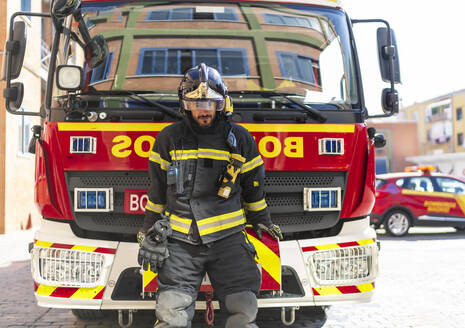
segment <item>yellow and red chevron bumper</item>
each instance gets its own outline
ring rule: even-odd
[[[61,298],[81,300],[102,300],[105,289],[105,286],[103,282],[99,285],[90,287],[80,287],[75,284],[69,283],[67,287],[65,283],[59,284],[62,286],[52,286],[56,284],[51,282],[49,286],[46,282],[40,283],[34,280],[34,290],[36,295],[41,296]],[[113,255],[117,252],[115,248],[110,248],[78,245],[48,242],[41,240],[34,240],[34,246],[38,249],[50,248],[50,249],[78,251],[90,253],[96,253]]]
[[[302,251],[304,252],[308,252],[321,250],[325,250],[341,248],[357,246],[366,245],[371,244],[376,242],[376,238],[371,238],[369,239],[368,239],[357,241],[338,243],[329,244],[323,245],[312,246],[302,247]]]
[[[357,285],[341,286],[331,286],[317,287],[313,287],[312,289],[314,296],[333,295],[354,294],[359,293],[363,293],[373,291],[375,286],[375,282]]]

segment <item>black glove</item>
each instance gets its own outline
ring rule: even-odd
[[[262,223],[257,223],[259,224],[254,224],[253,227],[257,235],[258,239],[262,240],[262,234],[263,232],[267,232],[270,236],[276,240],[284,239],[281,230],[278,225],[277,225],[270,223],[266,224]]]
[[[172,230],[168,219],[163,219],[157,221],[147,232],[141,243],[138,255],[138,263],[142,266],[144,270],[148,270],[148,266],[150,263],[150,270],[155,273],[162,267],[163,263],[169,256],[169,252],[167,246],[167,239],[171,236]]]

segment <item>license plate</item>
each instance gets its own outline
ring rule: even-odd
[[[145,214],[145,207],[147,203],[148,197],[146,190],[136,189],[125,189],[124,192],[124,213],[131,214]]]

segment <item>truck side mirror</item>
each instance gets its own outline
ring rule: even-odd
[[[390,116],[399,112],[399,96],[397,91],[390,88],[384,88],[382,92],[382,109],[385,114],[389,116]]]
[[[393,30],[385,27],[379,27],[377,31],[378,55],[379,65],[383,81],[386,82],[401,83],[400,72],[399,58],[396,41],[395,34]],[[392,72],[391,69],[391,59],[392,61]]]
[[[15,83],[11,83],[9,88],[5,88],[3,94],[4,98],[8,101],[9,101],[9,107],[11,110],[15,110],[15,111],[20,109],[23,100],[24,92],[24,86],[22,82],[13,82]]]
[[[2,75],[0,80],[6,80],[8,77],[10,80],[18,78],[22,69],[26,46],[26,38],[27,40],[25,22],[21,21],[15,21],[13,28],[13,38],[7,41],[5,47],[6,52],[3,58]],[[7,68],[8,60],[11,55],[10,74],[9,78],[7,75]]]

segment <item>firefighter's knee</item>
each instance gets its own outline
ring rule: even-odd
[[[253,327],[258,327],[252,323],[255,319],[258,311],[258,307],[257,300],[255,294],[249,291],[245,291],[243,292],[235,293],[226,296],[225,301],[225,306],[230,315],[227,320],[225,326],[226,328]]]
[[[168,290],[160,293],[157,298],[157,302],[156,315],[160,322],[166,323],[168,327],[190,327],[190,323],[193,317],[194,312],[193,301],[192,297],[185,293],[173,290]]]

